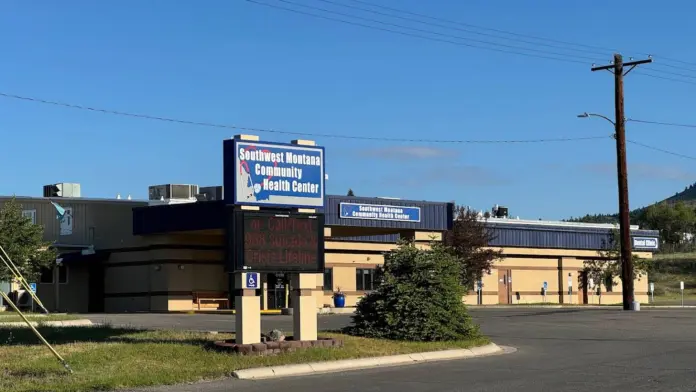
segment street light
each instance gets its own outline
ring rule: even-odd
[[[633,264],[631,247],[629,205],[628,198],[628,186],[625,141],[625,130],[624,126],[626,119],[617,111],[617,120],[619,124],[604,115],[586,112],[578,115],[579,118],[599,117],[611,123],[615,129],[614,137],[616,141],[618,190],[619,196],[620,239],[622,287],[623,304],[624,310],[639,310],[639,303],[635,300],[633,278]]]
[[[590,113],[585,112],[581,114],[578,114],[577,116],[578,118],[582,118],[597,117],[602,118],[609,122],[613,125],[616,126],[615,122],[609,118],[605,116],[600,114]]]

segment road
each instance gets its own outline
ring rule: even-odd
[[[309,390],[325,392],[362,391],[370,392],[483,391],[586,391],[591,390],[696,392],[696,375],[692,367],[696,360],[696,309],[648,310],[629,312],[611,309],[490,309],[470,310],[482,327],[482,331],[499,344],[515,347],[518,351],[511,354],[458,361],[439,362],[430,364],[261,381],[228,380],[181,387],[169,387],[151,390],[175,392],[180,391],[221,392],[233,389],[240,392],[279,390],[286,392],[303,392]],[[196,315],[117,315],[112,320],[124,321],[131,318],[133,323],[201,330],[228,330],[234,323],[232,316]],[[291,319],[285,316],[264,316],[264,328],[287,328]],[[334,329],[350,319],[345,316],[320,316],[320,326],[325,329]],[[90,316],[95,320],[103,316]]]

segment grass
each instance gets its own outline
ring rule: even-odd
[[[401,342],[359,338],[333,333],[320,334],[344,339],[344,348],[315,348],[274,356],[260,357],[231,355],[210,350],[206,347],[211,341],[233,338],[228,334],[213,334],[173,331],[146,331],[105,326],[94,327],[40,328],[45,337],[68,362],[75,373],[69,376],[48,349],[41,345],[28,329],[0,328],[0,392],[44,391],[61,392],[75,391],[104,390],[174,384],[229,377],[233,371],[246,368],[401,354],[478,346],[489,342],[486,338],[444,343]]]
[[[61,314],[57,315],[45,315],[33,313],[24,313],[28,320],[37,322],[56,321],[63,321],[76,320],[80,318],[78,316]],[[14,312],[10,311],[0,313],[0,325],[3,323],[18,322],[22,322],[21,317]]]

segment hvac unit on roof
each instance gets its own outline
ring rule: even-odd
[[[184,184],[166,184],[164,185],[155,185],[149,187],[149,200],[174,199],[182,199],[187,200],[195,198],[195,195],[199,193],[199,189],[198,185]]]

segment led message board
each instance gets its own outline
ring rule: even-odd
[[[324,271],[324,241],[323,237],[324,219],[323,214],[305,214],[263,211],[251,211],[237,210],[232,213],[232,222],[228,229],[228,246],[230,250],[228,254],[228,271],[291,272],[320,273]]]

